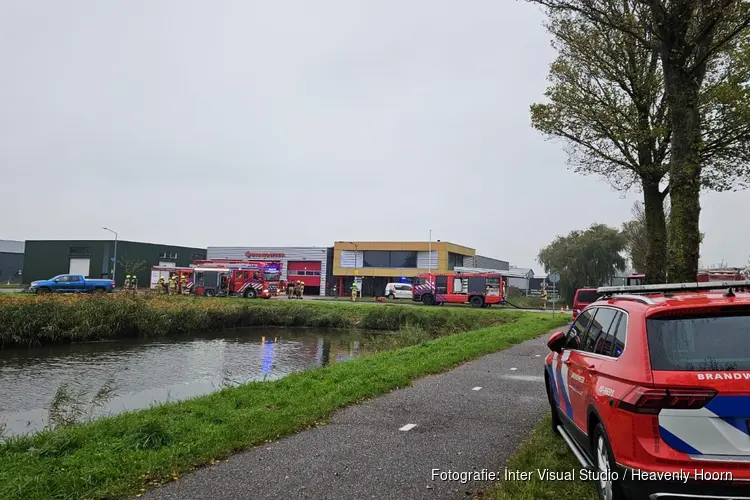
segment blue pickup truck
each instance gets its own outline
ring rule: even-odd
[[[79,293],[110,292],[115,288],[115,282],[108,279],[88,279],[81,275],[67,274],[56,276],[48,280],[35,281],[31,283],[29,291],[37,294],[50,293]]]

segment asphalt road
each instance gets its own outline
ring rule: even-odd
[[[528,436],[529,432],[548,410],[543,381],[543,358],[547,352],[545,335],[504,351],[485,356],[446,373],[420,379],[411,386],[336,413],[330,424],[296,434],[273,443],[238,454],[221,463],[198,470],[141,497],[149,500],[334,499],[374,498],[379,499],[463,499],[490,483],[432,480],[432,469],[444,471],[501,471],[505,462]]]

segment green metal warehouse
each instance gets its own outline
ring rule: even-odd
[[[60,274],[82,274],[90,278],[112,278],[115,253],[115,240],[26,240],[25,247],[22,278],[25,285],[35,280],[48,279]],[[140,269],[136,274],[140,286],[149,286],[152,266],[189,266],[194,260],[206,259],[206,248],[194,248],[162,244],[127,241],[120,240],[116,242],[117,265],[115,270],[117,286],[122,286],[127,271],[134,264],[139,264]]]

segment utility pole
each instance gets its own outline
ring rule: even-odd
[[[357,281],[358,273],[357,265],[358,251],[358,246],[357,244],[353,242],[348,242],[353,245],[354,245],[355,249],[354,276],[354,283],[358,282]],[[363,297],[361,287],[357,285],[357,291],[359,295],[359,297]]]
[[[103,230],[113,233],[115,235],[114,244],[114,256],[112,259],[113,264],[112,269],[112,280],[115,281],[115,287],[116,285],[116,273],[117,255],[117,251],[118,235],[115,231],[105,227],[102,227]]]
[[[429,231],[428,256],[428,272],[430,275],[432,270],[431,261],[431,228]]]

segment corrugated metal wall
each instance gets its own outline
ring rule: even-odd
[[[500,270],[510,270],[509,262],[479,255],[474,256],[464,256],[464,267],[489,269]]]
[[[110,240],[34,240],[26,242],[23,272],[23,282],[27,284],[34,280],[47,279],[59,274],[65,274],[69,272],[71,257],[81,257],[90,259],[89,277],[94,278],[108,277],[111,270],[111,260],[114,256],[114,242]],[[205,249],[119,240],[117,248],[117,273],[116,280],[119,287],[123,284],[126,272],[123,266],[125,261],[144,262],[146,266],[136,274],[140,284],[150,284],[151,267],[158,265],[161,260],[160,254],[164,252],[178,255],[176,259],[165,259],[174,261],[176,266],[188,266],[194,259],[203,258],[206,254]],[[72,247],[84,248],[88,251],[84,254],[73,254]]]
[[[327,271],[327,247],[207,247],[207,259],[266,260],[270,261],[274,260],[283,261],[282,279],[287,281],[288,261],[309,261],[320,262],[321,267],[320,286],[320,295],[325,295]],[[246,257],[245,252],[258,253],[267,253],[271,254],[284,253],[284,257]]]

